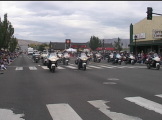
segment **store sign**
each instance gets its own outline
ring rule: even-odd
[[[146,38],[146,34],[145,33],[136,34],[137,37],[136,39],[145,39]],[[134,34],[133,36],[135,36]],[[135,38],[134,39],[135,39]]]
[[[153,38],[162,38],[162,30],[153,30]]]

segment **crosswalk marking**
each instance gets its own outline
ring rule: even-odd
[[[77,67],[71,66],[65,66],[65,67],[73,69],[77,69]]]
[[[152,110],[158,113],[162,114],[162,105],[158,103],[154,102],[150,100],[148,100],[144,98],[138,96],[136,97],[126,97],[125,99],[136,104],[141,106],[147,109]]]
[[[147,68],[144,66],[115,66],[111,65],[113,66],[109,65],[100,65],[94,66],[96,65],[89,65],[88,63],[87,68],[88,69],[102,69],[106,68],[111,69],[116,68],[114,69],[123,68],[138,68],[136,69],[141,68]],[[77,65],[73,64],[68,63],[70,64],[69,65],[63,66],[58,66],[57,69],[64,69],[68,68],[73,69],[78,69]],[[32,70],[36,70],[38,69],[34,66],[30,66],[29,69]],[[37,65],[39,66],[46,70],[46,69],[50,69],[46,66]],[[16,69],[14,70],[23,70],[23,67],[16,67],[15,65]],[[26,65],[25,67],[27,67]]]
[[[87,68],[88,69],[93,69],[89,67],[87,67],[90,65],[87,65],[86,69]],[[76,65],[68,63],[70,64],[68,65],[76,66]],[[77,70],[77,67],[76,68]]]
[[[91,65],[88,66],[90,67],[99,69],[103,69],[103,68]]]
[[[46,105],[53,119],[54,120],[82,120],[82,118],[74,111],[70,105],[63,103],[61,104],[50,104]]]
[[[101,65],[101,67],[108,68],[115,68],[117,66],[105,66]]]
[[[16,70],[23,70],[23,67],[16,67],[15,71]]]
[[[38,69],[34,66],[29,67],[30,70],[36,70]]]
[[[88,101],[89,103],[100,110],[100,111],[113,120],[143,120],[140,118],[131,116],[121,113],[113,112],[109,110],[110,107],[105,104],[109,102],[110,101],[99,100],[95,100],[93,101]]]
[[[25,114],[15,114],[12,110],[6,109],[0,109],[0,120],[26,120],[22,118],[24,115]]]
[[[40,66],[44,69],[50,69],[46,66]]]
[[[56,67],[59,69],[66,69],[60,66]]]
[[[158,95],[154,95],[161,98],[162,98],[162,94]]]

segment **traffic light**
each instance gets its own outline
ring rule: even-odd
[[[153,7],[147,7],[147,20],[152,20],[152,10],[153,12],[152,8]]]

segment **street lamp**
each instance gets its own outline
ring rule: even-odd
[[[137,56],[137,48],[136,43],[137,35],[134,36],[135,42],[135,59]]]

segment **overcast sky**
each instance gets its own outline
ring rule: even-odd
[[[147,16],[146,12],[148,7],[152,7],[154,13],[162,14],[162,6],[161,8],[162,2],[160,1],[0,1],[0,16],[3,21],[4,17],[4,14],[7,13],[8,19],[12,24],[15,29],[14,36],[19,39],[31,40],[43,42],[63,42],[67,39],[71,39],[72,42],[85,42],[89,41],[91,36],[95,36],[101,39],[110,39],[118,37],[122,39],[129,39],[129,27],[131,23],[134,24],[142,20]]]

